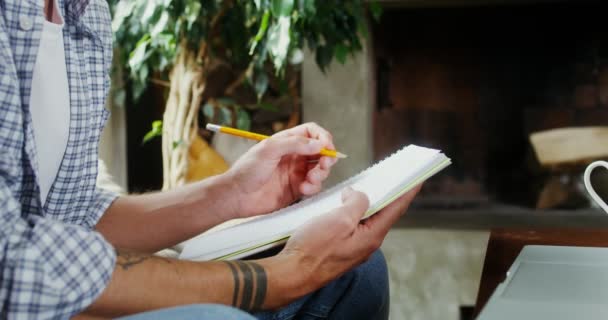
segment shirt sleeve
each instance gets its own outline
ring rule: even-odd
[[[3,226],[0,230],[0,265],[2,269],[0,277],[0,310],[11,318],[37,319],[48,318],[66,318],[80,312],[88,306],[101,294],[110,278],[114,268],[116,258],[114,249],[100,234],[76,225],[65,224],[38,216],[21,217],[19,203],[13,198],[9,189],[0,177],[0,221]]]
[[[113,272],[116,258],[114,249],[100,234],[82,226],[68,224],[44,217],[33,212],[25,214],[20,199],[24,179],[23,170],[24,121],[19,96],[18,80],[10,52],[8,37],[4,29],[4,20],[0,11],[0,120],[0,201],[0,319],[46,319],[67,318],[82,311],[94,301],[105,288]],[[111,201],[109,196],[99,196],[95,204],[100,207],[109,205]]]

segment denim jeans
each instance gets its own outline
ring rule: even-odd
[[[347,319],[352,320],[363,319],[367,320],[382,319],[388,319],[389,303],[389,295],[388,272],[384,257],[381,252],[377,251],[366,262],[335,280],[319,290],[308,295],[276,311],[271,311],[256,313],[252,315],[228,306],[205,304],[184,306],[143,313],[123,318],[123,320],[158,320],[162,319],[193,320],[221,319],[232,320],[278,320],[299,319],[303,320],[326,319]]]

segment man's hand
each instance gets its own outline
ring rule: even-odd
[[[326,157],[319,157],[320,150],[324,148],[334,149],[332,138],[330,133],[314,123],[308,123],[278,133],[254,146],[236,162],[230,170],[226,173],[226,177],[234,187],[231,195],[235,197],[237,212],[232,214],[234,218],[252,216],[267,213],[286,206],[305,196],[313,195],[321,190],[323,181],[328,177],[331,168],[337,159]]]
[[[363,221],[359,221],[368,208],[368,200],[364,194],[347,189],[343,195],[343,206],[317,218],[297,230],[280,254],[265,259],[250,261],[214,262],[197,262],[166,259],[143,254],[119,252],[116,267],[111,280],[101,296],[85,311],[87,315],[113,317],[174,306],[198,303],[218,303],[235,306],[249,311],[276,309],[316,290],[366,260],[379,247],[390,228],[406,210],[419,188],[404,195],[378,213]]]
[[[309,123],[276,134],[253,147],[226,173],[164,192],[121,197],[114,202],[102,217],[96,227],[115,247],[124,248],[139,252],[154,252],[174,245],[230,219],[245,217],[267,213],[286,206],[303,196],[315,194],[321,189],[322,183],[327,177],[335,159],[318,155],[322,148],[334,149],[331,135],[316,124]]]
[[[379,212],[365,220],[360,221],[369,206],[367,195],[347,188],[342,195],[343,206],[332,211],[308,223],[296,231],[289,240],[285,248],[278,256],[286,256],[297,261],[295,272],[301,274],[308,273],[307,280],[300,288],[305,292],[310,292],[319,288],[368,259],[371,254],[379,248],[391,227],[405,212],[420,189],[420,185],[396,200]]]

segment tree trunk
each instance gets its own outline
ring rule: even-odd
[[[186,182],[186,176],[188,169],[188,152],[191,144],[198,131],[198,115],[205,88],[205,82],[202,66],[197,61],[196,55],[185,48],[181,48],[173,68],[170,74],[170,91],[163,117],[162,153],[163,157],[163,191],[182,185]]]

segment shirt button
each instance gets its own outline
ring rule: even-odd
[[[27,31],[31,30],[33,26],[33,24],[32,19],[26,16],[21,16],[19,22],[19,24],[22,30]]]

